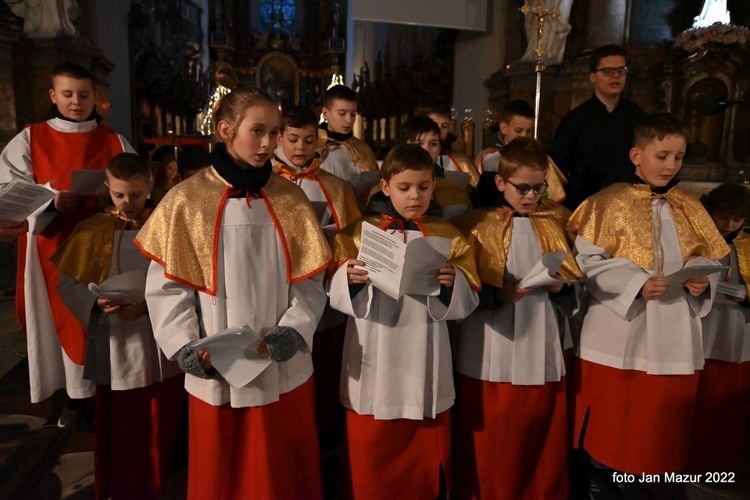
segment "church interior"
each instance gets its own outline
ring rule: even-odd
[[[320,115],[326,88],[341,83],[356,91],[359,107],[353,134],[366,142],[380,161],[398,141],[401,126],[424,99],[437,99],[451,107],[451,127],[469,159],[495,144],[499,117],[508,103],[522,98],[536,109],[535,136],[553,153],[555,133],[564,116],[593,95],[588,62],[592,49],[609,44],[624,46],[630,57],[624,96],[649,112],[668,110],[682,119],[690,132],[680,179],[700,193],[723,182],[750,184],[750,4],[745,0],[408,0],[120,0],[90,0],[38,2],[6,0],[0,4],[0,150],[25,126],[49,117],[49,70],[64,60],[89,68],[96,78],[96,108],[106,124],[126,138],[139,154],[156,162],[161,148],[211,148],[210,111],[219,90],[215,74],[226,67],[234,71],[241,83],[265,90],[281,109],[300,104]],[[24,402],[23,359],[25,344],[13,317],[16,245],[1,243],[0,310],[0,482],[0,498],[93,498],[92,436],[82,432],[49,426],[45,412],[59,411],[59,400],[34,405]],[[750,495],[750,460],[747,455],[737,483],[715,491],[689,490],[687,499],[746,498]],[[174,490],[166,499],[184,496],[184,471],[178,468],[167,487]],[[725,7],[717,17],[698,20],[713,3]]]

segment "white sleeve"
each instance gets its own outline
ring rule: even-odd
[[[19,180],[31,183],[35,183],[33,172],[31,167],[30,148],[30,136],[29,129],[25,128],[10,141],[0,154],[0,187],[14,180]]]
[[[576,260],[584,275],[583,282],[590,294],[601,303],[626,320],[632,319],[645,304],[646,300],[637,295],[651,275],[626,258],[614,258],[608,254],[601,248],[578,236],[575,242]]]
[[[709,289],[698,297],[694,297],[687,291],[688,302],[691,308],[696,315],[701,318],[705,317],[711,310],[716,294],[716,288],[721,274],[719,272],[708,275],[709,281]],[[722,264],[704,257],[691,257],[686,263],[684,267],[718,265]]]
[[[297,283],[291,285],[289,291],[289,307],[284,313],[278,323],[279,326],[286,326],[294,328],[306,341],[308,348],[302,351],[311,352],[313,341],[313,336],[324,310],[327,298],[323,286],[324,271],[314,276]]]
[[[447,307],[437,296],[427,296],[427,306],[428,312],[431,318],[436,321],[455,320],[461,320],[465,318],[478,306],[479,302],[478,293],[471,289],[463,273],[458,270],[455,275],[455,280],[452,289],[452,294],[450,303]]]
[[[88,290],[88,286],[81,283],[61,273],[57,288],[63,302],[85,329],[88,333],[92,311],[95,305],[96,300],[96,296]]]
[[[374,291],[372,284],[368,282],[353,298],[350,295],[347,273],[347,265],[341,265],[334,275],[329,284],[329,291],[328,291],[331,307],[347,315],[357,318],[367,318],[370,313]]]
[[[123,152],[130,153],[136,153],[135,149],[132,146],[122,135],[118,134],[117,134],[121,144]]]
[[[197,312],[199,307],[197,293],[194,289],[167,278],[163,267],[156,262],[152,261],[148,268],[145,295],[155,339],[166,356],[170,359],[175,359],[180,349],[188,343],[199,339],[201,330],[199,317]]]

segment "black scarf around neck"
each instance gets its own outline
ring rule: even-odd
[[[272,165],[270,159],[261,167],[251,167],[243,169],[236,162],[229,154],[224,143],[218,143],[214,147],[211,153],[211,164],[220,176],[227,182],[244,193],[256,196],[260,194],[261,189],[266,185],[270,178],[272,171]]]
[[[76,121],[64,116],[61,112],[56,104],[51,104],[50,109],[50,118],[56,118],[75,123],[80,123]],[[96,120],[100,124],[103,120],[103,116],[99,115],[95,107],[94,107],[91,114],[84,121]]]
[[[347,141],[353,137],[353,130],[348,133],[339,133],[329,130],[328,123],[320,124],[320,128],[325,131],[329,139],[341,142]]]
[[[680,180],[677,175],[670,180],[668,184],[662,187],[658,187],[650,186],[651,192],[654,194],[661,195],[665,194],[678,184]],[[634,184],[645,185],[649,184],[643,179],[636,174],[634,169],[632,173],[618,182],[625,182]]]

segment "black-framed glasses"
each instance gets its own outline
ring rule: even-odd
[[[602,72],[604,75],[609,77],[617,75],[621,76],[627,74],[629,69],[626,65],[621,67],[605,67],[596,69],[595,72]]]
[[[548,185],[546,181],[540,184],[533,185],[527,184],[516,184],[506,178],[505,181],[514,187],[518,195],[524,196],[531,192],[532,190],[535,195],[540,195],[547,189]]]

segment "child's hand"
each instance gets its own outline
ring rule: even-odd
[[[542,287],[549,293],[558,293],[562,290],[563,284],[564,283],[558,283],[560,284],[549,285]],[[559,280],[563,280],[563,278],[559,273],[555,275],[555,279]]]
[[[663,296],[669,286],[669,282],[657,277],[650,277],[644,284],[641,290],[642,297],[647,300],[657,300]]]
[[[0,243],[4,243],[12,241],[22,234],[27,232],[29,227],[27,219],[20,222],[5,220],[0,220]]]
[[[198,349],[196,354],[201,367],[205,371],[209,371],[212,365],[210,352],[202,349]]]
[[[111,314],[119,312],[122,304],[118,301],[99,297],[96,302],[100,309],[106,314]]]
[[[437,279],[441,285],[448,287],[453,287],[455,280],[455,269],[450,263],[446,262],[446,264],[442,267],[441,267],[437,276]]]
[[[81,195],[68,191],[60,191],[55,195],[53,204],[59,213],[72,213],[78,208],[80,201]]]
[[[530,288],[519,288],[517,287],[521,280],[516,280],[511,282],[505,282],[503,289],[498,290],[497,295],[498,299],[502,301],[514,303],[519,301],[527,295],[534,289]]]
[[[132,321],[140,317],[146,313],[147,309],[146,302],[144,301],[139,303],[122,305],[120,306],[119,315],[120,319],[124,321]]]
[[[703,277],[693,278],[686,281],[684,284],[685,287],[693,297],[697,297],[701,295],[708,288],[709,284],[709,278],[706,276]]]
[[[365,266],[364,262],[354,259],[349,259],[346,264],[347,266],[347,278],[349,284],[364,284],[368,281],[367,275],[367,271],[363,269],[358,269],[353,266]]]

